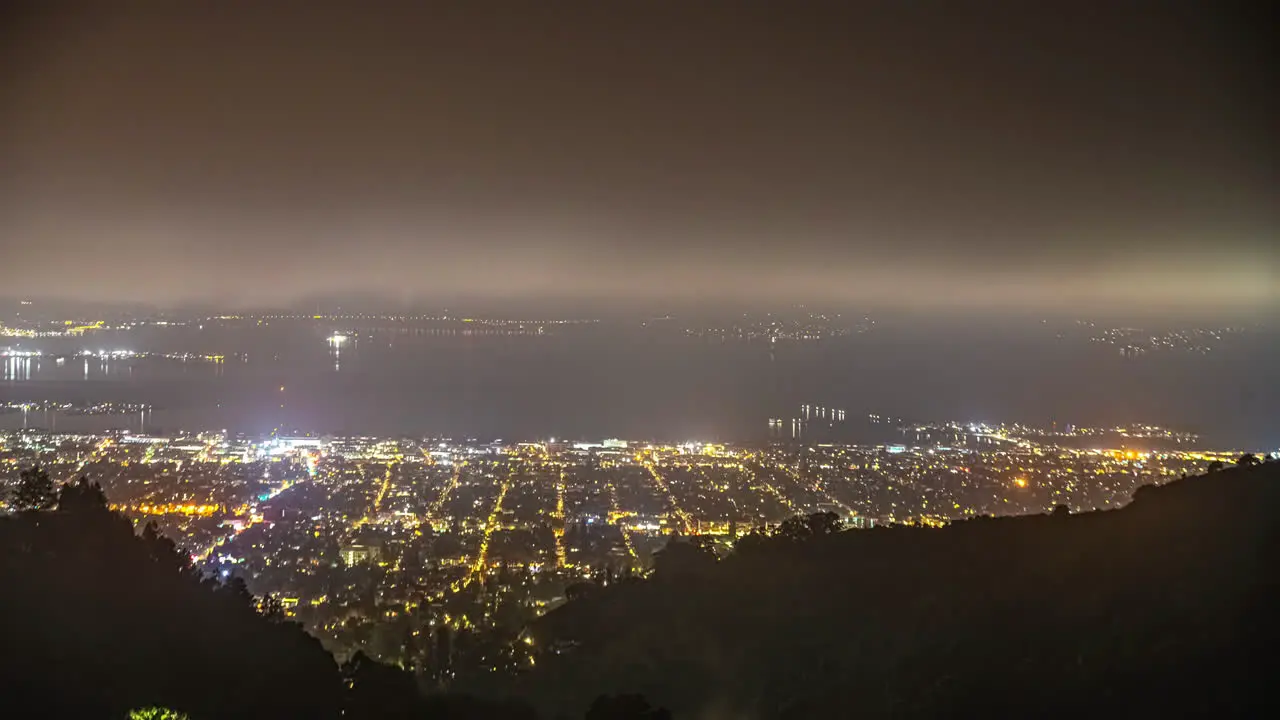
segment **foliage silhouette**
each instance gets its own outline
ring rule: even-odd
[[[355,718],[410,718],[420,716],[422,700],[417,694],[413,676],[399,669],[373,661],[361,652],[357,652],[350,660],[342,665],[341,672],[350,690],[350,697],[347,706],[349,716]]]
[[[572,601],[590,595],[600,588],[596,583],[587,581],[581,581],[572,584],[565,588],[565,595],[566,599]]]
[[[671,713],[665,709],[652,707],[640,694],[624,694],[615,696],[599,696],[591,705],[584,720],[671,720]]]
[[[273,622],[284,622],[286,618],[282,600],[277,595],[269,594],[261,598],[258,604],[258,609],[263,617]]]
[[[717,560],[715,553],[708,545],[698,542],[699,538],[685,538],[678,536],[673,536],[662,549],[654,554],[654,577],[661,579],[680,579],[701,574],[716,564]]]
[[[759,552],[770,546],[768,533],[758,530],[752,530],[752,531],[739,537],[734,544],[734,552],[740,556]]]
[[[93,511],[107,509],[107,500],[100,486],[96,483],[90,483],[86,477],[82,476],[76,481],[66,483],[57,491],[55,505],[60,511],[81,514],[86,517],[93,517]]]
[[[53,507],[57,501],[57,494],[53,482],[47,473],[37,465],[22,471],[17,485],[12,492],[9,502],[12,508],[18,511],[32,511],[45,510]]]
[[[820,512],[804,516],[797,516],[784,521],[775,532],[775,536],[797,541],[801,541],[838,532],[843,529],[843,522],[835,512]]]

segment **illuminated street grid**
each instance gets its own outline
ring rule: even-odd
[[[1232,461],[1237,452],[1074,449],[1050,444],[1053,435],[1012,436],[1008,428],[976,427],[950,436],[949,446],[664,445],[631,442],[490,444],[350,438],[240,438],[211,433],[167,438],[118,434],[99,436],[17,431],[0,434],[0,479],[11,484],[21,469],[37,462],[59,481],[85,474],[102,484],[113,507],[139,522],[153,521],[211,574],[243,576],[256,594],[276,594],[292,614],[335,649],[360,648],[392,660],[416,657],[405,637],[417,637],[437,624],[459,629],[519,625],[563,600],[566,587],[587,577],[607,578],[643,573],[673,534],[701,535],[726,550],[733,538],[801,513],[832,511],[856,529],[889,524],[939,525],[963,517],[1046,512],[1062,504],[1074,511],[1121,506],[1139,486],[1202,472],[1212,460]]]

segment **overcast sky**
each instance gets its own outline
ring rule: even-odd
[[[847,301],[919,307],[1280,308],[1274,86],[1265,8],[1247,18],[1230,2],[750,2],[349,2],[87,1],[7,3],[0,55],[0,294],[33,293],[115,300],[275,303],[318,291],[377,290],[402,298],[464,293],[475,297]]]

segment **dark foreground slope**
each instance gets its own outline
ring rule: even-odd
[[[127,520],[108,510],[99,489],[83,481],[63,487],[56,509],[0,517],[0,673],[0,717],[125,718],[132,709],[157,706],[183,712],[194,720],[279,718],[481,718],[498,720],[533,717],[531,710],[455,697],[422,698],[407,673],[359,658],[340,669],[334,658],[296,624],[276,621],[259,613],[242,584],[223,585],[201,578],[167,540],[147,531],[138,536]]]
[[[892,714],[1001,715],[1137,714],[1141,716],[1256,713],[1276,707],[1275,692],[1263,687],[1276,638],[1277,548],[1272,515],[1280,510],[1280,462],[1249,469],[1233,469],[1141,490],[1128,507],[1108,512],[968,521],[939,530],[899,528],[844,532],[799,542],[774,538],[699,569],[655,574],[654,579],[606,587],[547,616],[534,631],[542,653],[535,672],[515,681],[520,692],[551,711],[575,709],[600,692],[636,691],[682,718],[842,717]]]

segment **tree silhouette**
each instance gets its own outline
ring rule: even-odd
[[[654,554],[654,573],[656,577],[663,578],[682,576],[697,575],[716,565],[717,561],[715,553],[705,544],[692,539],[673,536],[663,549]]]
[[[1225,466],[1223,462],[1218,460],[1216,460],[1209,463],[1207,467],[1207,472],[1212,473],[1217,472],[1223,470]]]
[[[258,604],[258,610],[265,618],[273,622],[283,622],[285,619],[285,615],[283,603],[277,595],[269,593],[261,598]]]
[[[613,696],[599,696],[593,702],[587,712],[584,720],[671,720],[671,714],[668,710],[661,708],[654,708],[643,696],[636,694],[624,694]]]
[[[821,512],[803,516],[795,516],[783,522],[778,528],[774,535],[792,540],[803,540],[835,533],[843,529],[843,522],[835,512]]]
[[[58,510],[66,512],[81,513],[107,510],[108,506],[105,495],[98,483],[90,483],[86,476],[81,476],[77,481],[65,483],[58,491],[56,497],[56,505]]]
[[[168,571],[183,575],[198,577],[198,572],[191,566],[189,557],[178,550],[172,540],[160,534],[155,522],[148,522],[144,527],[140,535],[141,540],[149,558],[153,563]],[[111,517],[119,517],[112,514]]]
[[[1244,453],[1235,462],[1236,465],[1242,467],[1251,467],[1261,464],[1261,460],[1253,453]]]
[[[566,600],[572,601],[589,595],[599,590],[599,586],[593,582],[587,581],[580,581],[567,586],[564,591]]]
[[[18,484],[12,492],[10,499],[10,504],[16,511],[33,511],[48,510],[56,504],[58,498],[53,482],[47,473],[37,465],[25,470],[21,471]]]
[[[739,555],[750,554],[761,550],[769,545],[769,536],[763,532],[756,530],[752,531],[739,537],[734,544],[734,552]]]
[[[341,668],[341,673],[350,691],[345,715],[356,718],[407,718],[419,715],[421,701],[412,675],[398,668],[376,662],[358,650]]]

